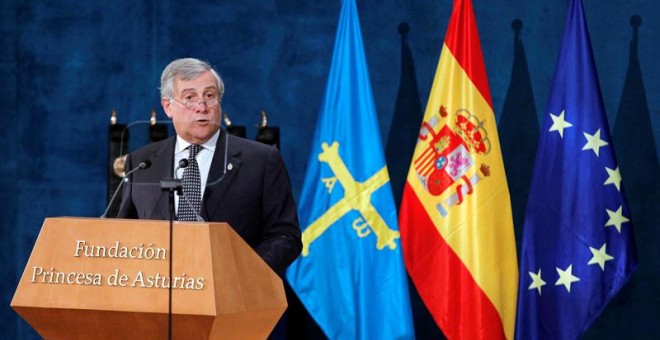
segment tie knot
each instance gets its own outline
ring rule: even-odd
[[[199,152],[201,151],[202,147],[201,145],[195,144],[191,144],[189,147],[189,159],[194,159]]]

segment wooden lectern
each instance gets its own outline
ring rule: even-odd
[[[287,305],[282,281],[242,239],[225,223],[174,222],[173,253],[169,252],[169,221],[77,218],[46,218],[10,306],[19,314],[45,339],[168,339],[169,262],[172,258],[172,339],[265,339],[281,317]]]

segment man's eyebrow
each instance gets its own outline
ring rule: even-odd
[[[196,89],[194,88],[183,88],[182,90],[181,88],[181,93],[189,92],[192,91],[196,91]],[[202,90],[205,91],[211,89],[213,89],[217,90],[217,86],[215,85],[210,85],[206,87]]]
[[[179,92],[184,93],[194,91],[196,90],[193,88],[184,88]]]

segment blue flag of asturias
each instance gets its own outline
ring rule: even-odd
[[[398,339],[413,338],[414,334],[405,267],[403,263],[396,211],[387,169],[363,45],[355,0],[343,0],[342,4],[331,67],[324,97],[318,119],[298,209],[303,233],[303,253],[287,270],[287,279],[300,300],[328,337],[332,339]]]
[[[524,224],[524,232],[521,258],[516,335],[517,339],[574,339],[587,329],[626,282],[637,265],[634,236],[627,203],[608,125],[581,0],[573,0],[570,7],[539,143]]]

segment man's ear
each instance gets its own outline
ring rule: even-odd
[[[161,99],[161,104],[166,114],[170,119],[172,118],[171,107],[171,103],[170,99],[164,97],[162,98]]]

